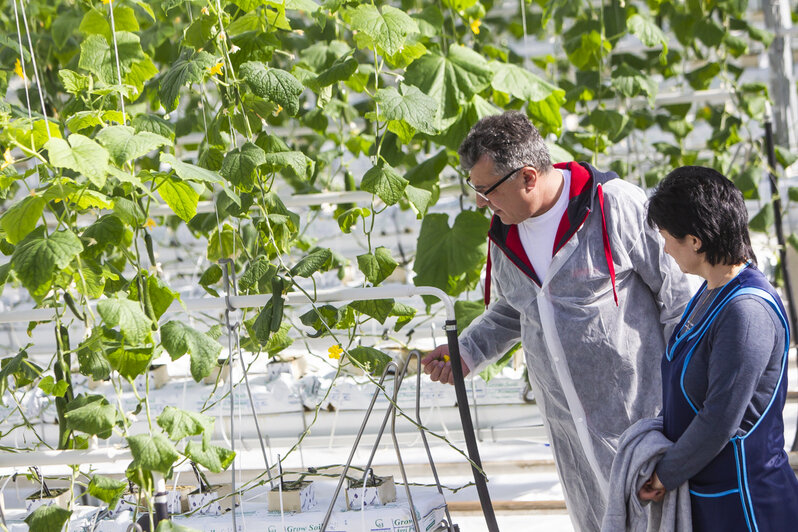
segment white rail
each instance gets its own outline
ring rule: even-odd
[[[436,297],[442,301],[446,309],[447,319],[455,319],[454,306],[450,297],[440,289],[432,287],[419,287],[408,285],[365,288],[352,288],[317,291],[309,297],[300,292],[286,294],[286,304],[293,305],[304,304],[310,302],[323,303],[341,301],[355,301],[377,299],[402,298],[427,295]],[[189,299],[179,302],[173,302],[166,312],[173,313],[177,312],[223,310],[227,308],[227,297],[209,297]],[[0,313],[0,324],[54,320],[57,311],[52,308],[41,308],[10,311]],[[253,308],[265,306],[271,298],[271,295],[250,295],[246,296],[229,296],[230,307],[234,309]],[[68,308],[65,312],[72,316]]]

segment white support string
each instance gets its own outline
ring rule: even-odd
[[[14,0],[14,9],[17,32],[18,38],[20,58],[20,64],[23,75],[23,80],[26,98],[28,116],[30,123],[31,130],[33,130],[33,123],[30,99],[28,85],[28,80],[26,71],[24,54],[17,5],[17,0]],[[32,147],[35,152],[35,143]]]
[[[115,55],[115,59],[117,70],[117,77],[119,86],[120,104],[122,115],[122,125],[126,125],[126,119],[124,99],[124,91],[122,82],[121,69],[116,36],[115,23],[113,9],[113,0],[109,0],[108,7],[109,7],[111,31]]]
[[[23,1],[24,0],[19,0],[21,10],[26,33],[31,60],[34,72],[34,78],[36,82],[37,89],[44,118],[48,140],[52,139],[49,122],[46,109],[36,61],[28,24],[25,7]]]

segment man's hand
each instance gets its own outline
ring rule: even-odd
[[[638,493],[639,500],[648,501],[660,502],[663,500],[666,490],[664,486],[659,479],[655,471],[649,480],[644,483]]]
[[[454,385],[454,378],[451,367],[448,344],[442,344],[426,355],[421,361],[425,373],[429,375],[432,381],[437,381]],[[461,365],[464,377],[468,375],[470,371],[467,365],[463,362],[461,357]]]

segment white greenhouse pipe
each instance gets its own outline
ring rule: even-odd
[[[299,194],[280,197],[286,207],[298,207],[319,206],[325,204],[356,203],[369,202],[376,197],[373,193],[362,191],[337,191],[312,194]],[[463,193],[463,189],[457,184],[452,184],[441,187],[440,192],[440,197],[448,197],[457,196]],[[174,215],[174,211],[168,205],[157,205],[149,209],[149,216],[165,216]],[[213,201],[200,201],[197,205],[197,214],[205,214],[217,212]],[[53,226],[56,222],[55,217],[49,212],[44,214],[48,224]],[[85,222],[96,219],[98,216],[79,215],[79,222]],[[250,210],[254,210],[258,207],[254,206]]]
[[[418,287],[410,285],[398,285],[381,287],[320,290],[315,292],[315,298],[306,296],[302,291],[286,294],[286,303],[290,305],[304,304],[310,302],[324,303],[329,302],[397,298],[428,295],[438,298],[446,308],[447,319],[451,320],[455,319],[454,305],[450,297],[440,289],[433,287]],[[47,321],[55,319],[56,311],[52,308],[41,308],[10,311],[0,313],[0,324],[36,321]],[[227,306],[225,297],[188,299],[182,302],[176,301],[172,303],[166,312],[226,310]],[[246,296],[229,296],[230,307],[236,309],[263,307],[271,300],[271,295],[250,295]],[[71,316],[71,311],[66,310]]]
[[[129,449],[109,447],[109,448],[82,450],[59,450],[37,451],[14,453],[0,453],[0,467],[19,467],[69,465],[81,465],[99,463],[115,463],[132,460],[132,455]]]

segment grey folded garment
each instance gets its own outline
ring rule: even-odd
[[[619,441],[617,453],[612,465],[610,480],[610,488],[607,508],[602,524],[601,532],[688,532],[692,530],[690,498],[688,483],[684,483],[678,489],[667,492],[662,502],[643,503],[637,496],[638,491],[651,476],[660,458],[673,443],[665,437],[662,431],[662,417],[641,419],[624,432]]]

